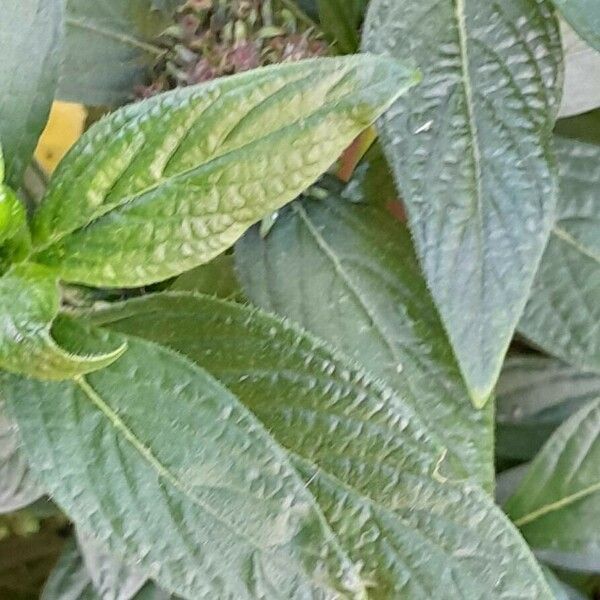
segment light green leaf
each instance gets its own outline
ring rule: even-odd
[[[357,52],[359,45],[359,30],[369,0],[317,0],[319,21],[323,31],[335,43],[335,47],[343,54],[351,54]]]
[[[26,215],[24,207],[14,192],[7,186],[0,183],[0,245],[16,236],[26,225]]]
[[[600,396],[600,375],[594,373],[581,371],[555,359],[534,355],[515,355],[508,358],[503,368],[496,391],[496,453],[498,457],[520,460],[531,460],[555,429],[572,414],[588,402]]]
[[[595,0],[552,0],[562,15],[582,38],[586,40],[590,45],[600,51],[600,4]]]
[[[155,38],[173,22],[168,12],[161,12],[150,9],[157,0],[67,0],[66,21],[66,39],[58,95],[62,99],[95,106],[101,105],[116,106],[132,100],[136,86],[144,83],[151,66],[163,53],[163,49],[155,43]]]
[[[550,3],[544,0],[506,0],[502,2],[472,2],[464,0],[406,0],[402,2],[372,0],[367,14],[363,48],[396,57],[421,68],[424,82],[407,98],[398,100],[380,121],[382,141],[408,210],[409,221],[419,258],[475,405],[481,407],[488,400],[501,369],[502,362],[525,302],[551,227],[556,199],[556,184],[549,136],[559,104],[561,81],[561,48],[557,23]]]
[[[1,9],[0,36],[2,43],[2,59],[0,63],[0,139],[6,163],[6,182],[16,189],[35,149],[38,138],[44,128],[54,95],[58,74],[59,51],[58,47],[62,36],[62,26],[63,10],[61,1],[35,0],[3,0]]]
[[[559,117],[566,117],[592,110],[600,106],[600,79],[596,75],[600,70],[600,52],[587,45],[562,19],[560,23],[565,63],[565,80]]]
[[[126,348],[122,346],[102,354],[80,354],[68,351],[59,346],[52,336],[51,329],[59,310],[59,296],[58,281],[55,273],[44,266],[28,263],[22,263],[13,266],[0,280],[0,367],[9,371],[46,380],[62,380],[103,368],[115,361],[122,355]]]
[[[426,599],[442,597],[459,598],[551,597],[525,547],[485,492],[457,477],[461,469],[400,394],[384,388],[325,345],[288,323],[254,309],[199,295],[167,293],[135,300],[100,311],[94,318],[107,326],[162,342],[192,358],[225,383],[258,418],[287,451],[351,559],[362,566],[362,578],[368,582],[368,597],[374,600],[395,598]]]
[[[529,300],[519,325],[519,332],[547,352],[583,370],[600,371],[600,187],[600,146],[566,138],[556,137],[555,141],[561,180],[561,193],[557,220],[534,283]]]
[[[569,568],[580,568],[597,571],[600,567],[600,533],[594,525],[600,518],[600,399],[585,406],[568,420],[555,432],[535,459],[518,489],[505,506],[506,512],[520,528],[523,534],[538,556],[545,561]]]
[[[83,532],[102,542],[107,551],[134,563],[167,590],[194,600],[231,597],[241,600],[273,595],[267,590],[276,589],[281,598],[334,597],[364,598],[364,584],[323,517],[322,512],[284,454],[259,423],[230,392],[201,369],[179,355],[148,342],[128,338],[128,351],[108,368],[75,381],[48,383],[4,374],[1,386],[17,419],[31,466],[59,505]],[[88,346],[109,348],[125,340],[122,336],[101,334],[62,319],[58,324],[62,337],[84,340]]]
[[[38,250],[35,261],[54,266],[65,281],[108,287],[137,286],[163,280],[211,260],[233,244],[251,224],[293,199],[327,169],[352,139],[390,106],[391,102],[417,81],[415,74],[390,59],[361,55],[351,57],[309,60],[265,68],[170,92],[117,111],[91,128],[79,141],[57,170],[33,223],[33,237]]]
[[[43,495],[44,491],[30,471],[29,466],[21,448],[22,443],[17,424],[6,412],[4,400],[0,397],[0,513],[6,513],[18,510],[36,501]]]
[[[254,227],[236,246],[237,269],[247,295],[259,306],[292,319],[351,356],[368,371],[383,379],[401,395],[442,442],[450,455],[463,465],[465,473],[490,490],[493,485],[493,419],[491,406],[480,412],[472,406],[446,335],[419,269],[408,231],[384,210],[364,204],[351,203],[339,196],[344,193],[331,179],[320,184],[329,197],[316,200],[308,197],[282,212],[269,235],[263,240]]]
[[[70,539],[66,544],[61,555],[44,588],[40,600],[101,600],[101,596],[95,591],[90,577],[78,547],[74,539]]]

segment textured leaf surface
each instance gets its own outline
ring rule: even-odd
[[[362,576],[368,583],[369,599],[458,597],[473,598],[551,598],[526,548],[482,489],[457,477],[460,469],[401,396],[378,384],[297,327],[256,310],[206,297],[183,294],[165,294],[129,302],[101,312],[95,319],[107,326],[162,342],[188,355],[224,382],[245,403],[289,453],[335,533],[354,561],[362,565]]]
[[[265,68],[167,93],[117,111],[88,130],[58,168],[33,223],[34,242],[38,248],[37,261],[55,266],[66,281],[109,287],[136,286],[162,280],[209,261],[234,243],[249,226],[294,198],[326,170],[353,138],[378,117],[399,95],[416,82],[416,75],[390,59],[361,55],[345,58],[311,60]]]
[[[44,127],[54,95],[58,74],[59,53],[58,48],[62,34],[62,2],[43,0],[3,0],[1,9],[0,34],[2,57],[0,64],[0,80],[2,84],[0,95],[0,142],[5,156],[7,182],[15,188],[19,185],[23,174],[33,154],[38,138]]]
[[[43,590],[40,600],[101,600],[101,596],[95,591],[90,577],[78,547],[73,538],[66,543],[62,553]]]
[[[510,356],[505,363],[496,391],[496,452],[499,457],[530,461],[556,428],[572,414],[588,402],[600,397],[600,375],[590,372],[584,372],[555,359],[530,355]]]
[[[154,0],[67,0],[65,43],[58,94],[61,99],[96,106],[100,105],[117,106],[133,99],[135,85],[143,83],[151,65],[164,51],[154,43],[154,38],[173,22],[166,12],[151,11]],[[173,2],[161,1],[163,5]]]
[[[563,424],[553,435],[533,462],[517,491],[505,505],[507,513],[519,527],[536,553],[546,561],[571,568],[576,567],[597,571],[600,567],[600,534],[594,524],[599,522],[600,516],[600,398],[584,407]]]
[[[57,277],[51,270],[39,265],[23,263],[12,267],[0,280],[0,367],[12,372],[47,380],[55,380],[68,379],[77,375],[103,368],[120,357],[125,348],[121,347],[104,354],[91,353],[87,355],[71,353],[59,346],[52,336],[51,328],[59,310],[59,294]]]
[[[600,70],[600,51],[593,49],[574,32],[565,22],[561,19],[561,35],[563,43],[565,66],[565,81],[559,117],[565,117],[589,111],[600,106],[600,79],[596,75]]]
[[[395,103],[380,122],[383,143],[408,209],[410,225],[424,272],[476,406],[484,405],[500,372],[503,358],[522,310],[551,226],[557,196],[548,135],[559,105],[561,52],[558,26],[549,3],[543,0],[506,0],[502,2],[475,2],[471,0],[409,0],[401,2],[373,0],[367,15],[363,47],[371,51],[388,54],[421,68],[424,81],[410,96]]]
[[[598,50],[600,50],[600,6],[596,0],[553,0],[554,3],[564,17],[581,37]]]
[[[17,510],[34,502],[43,495],[43,490],[29,470],[28,463],[21,449],[21,439],[16,422],[7,415],[4,402],[0,396],[0,513],[5,513]]]
[[[557,220],[534,283],[529,300],[519,326],[519,332],[549,353],[583,369],[600,372],[600,146],[580,141],[558,137],[555,140],[561,179],[561,193]]]
[[[235,273],[233,256],[229,254],[224,254],[217,257],[208,263],[195,268],[179,276],[172,284],[169,289],[173,291],[190,291],[213,295],[226,299],[229,298],[241,297],[242,293]]]
[[[280,216],[270,234],[263,240],[254,227],[236,246],[237,269],[247,295],[259,306],[290,318],[351,356],[377,377],[381,377],[407,401],[469,475],[491,489],[493,477],[492,440],[492,408],[480,411],[473,408],[445,333],[423,279],[406,228],[381,209],[349,202],[339,196],[339,187],[329,181],[329,198],[318,200],[309,198],[294,204]]]
[[[4,374],[1,387],[18,421],[31,467],[54,499],[83,532],[98,540],[117,557],[127,557],[167,590],[195,600],[232,597],[240,600],[269,595],[272,588],[285,598],[333,598],[336,592],[360,599],[363,584],[357,577],[357,569],[344,554],[313,498],[282,451],[252,415],[226,389],[193,363],[167,350],[144,341],[129,339],[127,352],[110,367],[74,381],[49,383]],[[124,340],[120,336],[95,333],[63,319],[60,324],[62,337],[86,340],[89,345],[110,347]]]

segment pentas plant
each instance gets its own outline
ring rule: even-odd
[[[0,559],[25,543],[36,549],[0,572],[0,597],[46,599],[270,599],[591,598],[600,566],[600,333],[600,118],[597,112],[564,120],[575,103],[571,53],[559,32],[576,37],[592,62],[600,45],[600,10],[585,0],[556,4],[577,33],[572,32],[547,0],[464,1],[211,0],[6,0],[0,24],[2,90],[0,94],[0,513]],[[90,106],[90,124],[47,181],[32,178],[32,155],[55,97]],[[586,106],[600,106],[600,96],[587,95]]]

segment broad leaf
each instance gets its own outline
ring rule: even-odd
[[[415,74],[389,59],[361,55],[347,58],[310,60],[270,67],[163,94],[117,111],[94,126],[83,136],[57,170],[33,223],[34,242],[38,250],[36,261],[54,266],[66,281],[106,287],[136,286],[162,280],[211,260],[235,242],[249,226],[294,198],[326,170],[348,143],[416,81]]]
[[[8,186],[2,184],[0,178],[0,246],[4,244],[7,240],[14,238],[26,224],[26,218],[25,209],[16,195]]]
[[[600,397],[600,375],[594,373],[581,371],[555,359],[531,355],[510,356],[505,363],[496,391],[496,453],[499,457],[520,460],[531,460],[554,430],[564,421],[588,402]]]
[[[566,567],[597,571],[600,567],[600,533],[594,525],[600,518],[600,399],[585,406],[562,425],[553,435],[533,462],[517,491],[505,505],[506,512],[520,528],[527,541],[540,557],[549,562]]]
[[[75,540],[71,539],[66,543],[62,553],[44,588],[40,600],[101,600],[101,596],[95,591],[89,574],[86,568]]]
[[[143,587],[147,579],[144,574],[126,565],[103,550],[102,545],[80,531],[76,529],[76,537],[83,561],[94,588],[102,600],[131,600]]]
[[[125,345],[102,354],[92,353],[85,355],[67,351],[57,344],[52,336],[51,327],[59,311],[59,295],[58,282],[55,273],[43,266],[27,263],[22,263],[12,267],[0,280],[0,368],[16,373],[47,380],[56,380],[67,379],[105,367],[120,357],[125,350]]]
[[[563,16],[581,37],[587,41],[592,46],[600,51],[600,4],[595,0],[552,0]]]
[[[592,48],[577,35],[565,22],[561,20],[561,34],[563,43],[565,66],[565,81],[559,117],[566,117],[594,109],[600,106],[600,79],[596,75],[600,70],[600,52]]]
[[[589,600],[589,597],[578,590],[570,586],[559,579],[548,567],[544,567],[543,569],[546,579],[554,594],[555,600]]]
[[[422,266],[476,407],[484,405],[491,393],[549,235],[556,199],[556,178],[553,171],[549,135],[559,105],[561,53],[558,26],[550,4],[543,0],[506,0],[502,2],[475,2],[464,0],[374,0],[370,5],[365,26],[364,48],[416,64],[423,72],[423,82],[410,96],[395,103],[380,121],[383,144],[408,210],[410,225]]]
[[[324,345],[296,327],[257,310],[206,297],[171,293],[131,301],[103,311],[94,318],[107,326],[162,342],[196,360],[233,390],[286,449],[343,546],[355,562],[362,565],[362,578],[367,581],[369,599],[460,597],[470,598],[551,597],[526,549],[493,504],[488,495],[459,476],[461,469],[401,396],[376,383]]]
[[[62,99],[95,106],[101,105],[116,106],[133,99],[135,86],[144,83],[152,65],[164,52],[154,39],[173,22],[168,11],[151,10],[157,0],[66,0],[66,37],[58,95]],[[173,4],[172,0],[161,0],[162,8],[169,4]]]
[[[43,489],[31,473],[26,459],[23,454],[21,447],[22,443],[17,424],[6,413],[4,402],[0,396],[0,513],[6,513],[20,509],[34,502],[43,495]]]
[[[343,54],[352,54],[358,50],[360,41],[359,36],[359,31],[367,5],[368,0],[317,0],[319,21],[322,29],[335,43],[336,49]]]
[[[192,599],[229,597],[250,600],[276,588],[281,597],[332,597],[337,593],[359,598],[364,590],[356,565],[352,564],[324,519],[321,510],[281,449],[236,398],[203,370],[177,354],[144,341],[129,338],[127,352],[110,367],[71,382],[47,383],[4,374],[1,386],[18,421],[30,465],[55,500],[82,531],[98,540],[117,557],[129,559],[167,590]],[[100,334],[63,319],[59,325],[62,337],[83,340],[91,347],[111,347],[125,340],[121,336]]]
[[[217,257],[208,263],[195,268],[179,276],[172,284],[169,289],[173,291],[192,291],[220,297],[225,299],[230,298],[241,297],[242,293],[234,270],[234,263],[233,256],[229,254],[224,254]]]
[[[529,300],[519,326],[519,332],[549,353],[584,370],[600,371],[600,279],[600,146],[580,141],[557,137],[555,141],[561,178],[561,194],[557,220],[534,283]]]
[[[469,475],[491,489],[493,478],[492,408],[480,411],[473,408],[445,333],[423,279],[406,228],[381,209],[340,199],[340,186],[326,181],[328,197],[317,200],[308,197],[282,212],[269,235],[263,240],[254,227],[236,246],[237,269],[247,295],[259,306],[292,319],[353,357],[370,372],[382,378],[406,400],[442,441],[450,456],[455,457]]]
[[[58,48],[62,35],[62,1],[34,0],[2,0],[0,26],[0,39],[2,43],[2,59],[0,63],[0,141],[6,162],[6,180],[12,187],[18,187],[24,172],[33,154],[38,138],[44,128],[54,95],[58,74],[59,52]]]

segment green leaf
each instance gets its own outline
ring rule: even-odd
[[[318,200],[308,197],[282,212],[269,235],[263,240],[254,227],[236,246],[237,270],[246,293],[257,305],[292,319],[351,356],[368,371],[383,379],[404,398],[441,441],[450,455],[463,465],[465,473],[489,489],[493,486],[493,426],[492,407],[480,412],[473,408],[442,325],[419,269],[408,231],[385,211],[365,204],[351,203],[339,196],[342,192],[331,180],[321,184],[329,196]]]
[[[600,338],[597,327],[600,320],[600,202],[598,183],[600,179],[600,146],[575,140],[557,137],[555,141],[561,180],[561,194],[556,222],[533,286],[529,300],[519,325],[519,331],[535,344],[549,353],[583,370],[600,371]]]
[[[43,495],[44,491],[30,471],[28,463],[23,454],[21,447],[22,443],[18,427],[15,421],[7,415],[4,401],[0,396],[0,513],[8,513],[22,508],[36,501]]]
[[[571,415],[588,402],[600,396],[600,375],[594,373],[581,371],[555,359],[532,355],[515,355],[508,358],[503,368],[496,391],[496,455],[503,458],[522,460],[532,459],[555,429]]]
[[[569,568],[580,568],[597,571],[600,567],[600,534],[594,525],[600,518],[600,399],[585,406],[568,420],[555,432],[535,459],[518,489],[505,506],[506,512],[520,528],[523,534],[538,556],[545,561]]]
[[[212,295],[226,299],[229,298],[239,298],[243,296],[235,274],[233,256],[229,254],[222,254],[208,263],[195,268],[179,276],[172,284],[169,289],[173,291],[192,291]]]
[[[359,31],[368,2],[368,0],[317,0],[318,14],[321,27],[323,31],[332,41],[336,42],[336,48],[343,54],[351,54],[357,52],[360,44]]]
[[[565,80],[559,117],[565,117],[574,115],[600,107],[600,79],[594,75],[600,71],[600,53],[587,45],[565,22],[561,19],[561,35],[563,43],[565,66]]]
[[[101,600],[101,596],[95,591],[90,577],[78,547],[74,539],[70,539],[66,544],[60,557],[45,586],[41,596],[41,600]]]
[[[1,386],[16,417],[32,468],[55,500],[83,532],[102,542],[107,551],[134,563],[167,590],[189,598],[230,597],[242,600],[264,595],[268,589],[277,589],[281,597],[333,597],[336,593],[363,598],[363,583],[324,519],[320,509],[282,451],[265,430],[228,390],[188,360],[149,342],[94,332],[61,318],[59,326],[64,337],[84,340],[91,347],[110,347],[127,340],[128,351],[108,368],[70,382],[48,383],[4,374]]]
[[[600,144],[600,108],[584,114],[558,120],[555,126],[555,133],[558,137],[573,139],[592,144]]]
[[[14,192],[7,186],[0,183],[0,245],[16,236],[26,225],[26,215],[24,207]]]
[[[412,94],[396,102],[380,121],[382,141],[408,210],[410,226],[422,266],[476,407],[481,407],[488,400],[500,371],[502,362],[525,302],[550,231],[557,194],[549,136],[559,104],[561,83],[561,50],[558,26],[550,4],[543,0],[506,0],[502,2],[470,2],[463,0],[407,0],[400,2],[373,0],[367,14],[363,47],[413,63],[423,71],[423,82]]]
[[[1,308],[0,333],[0,367],[12,372],[47,380],[56,380],[67,379],[105,367],[119,358],[125,350],[125,345],[104,354],[79,354],[70,352],[59,346],[52,336],[51,327],[59,311],[59,296],[58,281],[54,272],[43,266],[28,263],[14,265],[0,280],[0,304]]]
[[[58,95],[62,99],[95,106],[103,105],[114,106],[120,105],[133,99],[135,86],[144,83],[152,65],[163,53],[163,49],[155,43],[155,38],[173,22],[168,13],[150,10],[156,0],[67,0],[66,21],[66,37]]]
[[[596,0],[552,0],[562,15],[581,37],[589,43],[593,47],[600,51],[600,6]]]
[[[555,600],[587,600],[590,598],[577,590],[578,589],[573,588],[559,579],[548,567],[543,567],[544,574],[551,588],[555,598]]]
[[[94,126],[83,136],[57,170],[33,223],[33,237],[38,249],[35,261],[54,266],[65,281],[105,287],[138,286],[162,280],[211,260],[233,244],[249,226],[290,201],[325,171],[351,140],[385,110],[395,98],[416,82],[416,75],[390,59],[360,55],[351,57],[310,60],[270,67],[163,94],[117,111]]]
[[[2,87],[0,94],[0,139],[6,163],[6,182],[16,189],[33,154],[39,136],[44,128],[54,95],[58,74],[59,53],[58,48],[62,35],[63,8],[61,1],[35,0],[3,0],[0,24],[0,38],[2,42],[2,59],[0,63],[0,80]]]
[[[457,476],[461,469],[401,395],[383,387],[325,345],[291,324],[257,310],[200,295],[169,293],[146,297],[105,309],[94,317],[97,323],[165,343],[201,364],[231,389],[287,451],[353,562],[361,564],[370,599],[460,597],[470,598],[551,597],[525,547],[485,492]]]

